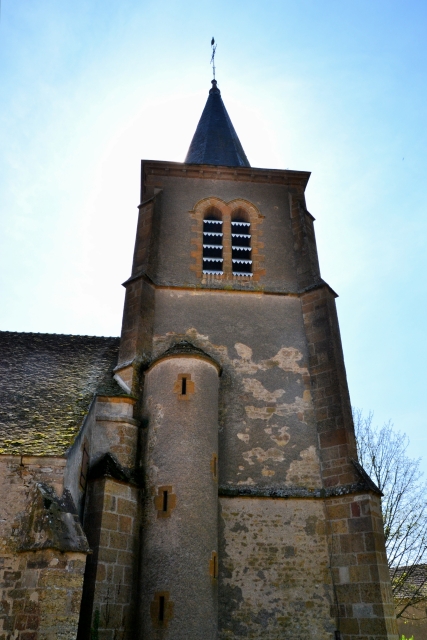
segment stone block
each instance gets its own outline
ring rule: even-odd
[[[133,555],[131,552],[127,551],[117,551],[117,562],[122,565],[127,566],[131,566],[133,561]]]
[[[124,582],[124,567],[120,565],[115,565],[113,568],[113,580],[114,584],[118,585],[122,585]]]
[[[96,581],[99,582],[103,582],[106,578],[106,565],[100,562],[97,566],[96,573]]]
[[[120,629],[122,625],[122,621],[123,607],[119,604],[106,603],[100,605],[100,628],[105,627],[109,629]]]
[[[350,509],[348,504],[339,504],[335,505],[327,506],[327,511],[328,515],[331,520],[348,518],[350,514]]]
[[[365,541],[364,536],[351,534],[345,535],[340,535],[340,547],[342,553],[357,553],[366,551],[365,545]]]
[[[359,635],[359,624],[357,619],[353,618],[341,618],[339,626],[341,633],[351,635]]]
[[[350,567],[350,580],[353,582],[360,582],[358,583],[370,582],[371,577],[370,570],[369,566],[360,565],[358,566],[354,566]],[[361,593],[364,585],[360,585]],[[368,599],[368,602],[373,601]],[[363,600],[363,594],[362,597]]]
[[[115,549],[127,550],[128,544],[128,536],[120,532],[110,532],[110,540],[109,547]]]
[[[331,522],[330,524],[332,533],[335,534],[347,534],[348,532],[348,522],[347,518],[342,520],[336,520]]]
[[[332,559],[332,566],[338,567],[342,566],[347,567],[351,565],[355,565],[357,562],[357,556],[354,554],[336,554]]]
[[[126,484],[112,479],[108,479],[105,484],[105,493],[109,494],[116,497],[131,498],[131,491],[130,487]]]
[[[100,548],[99,550],[98,559],[100,562],[109,563],[111,564],[116,562],[117,560],[118,555],[118,551],[114,549],[104,548]]]
[[[379,636],[387,636],[387,628],[385,619],[381,618],[359,618],[359,624],[360,632],[368,634],[371,637],[376,635]]]
[[[335,585],[338,601],[341,604],[348,604],[353,605],[353,603],[360,603],[361,601],[359,586],[358,584],[347,584],[343,585]],[[353,617],[353,613],[351,609],[350,617]]]
[[[133,517],[135,514],[136,510],[136,506],[135,502],[121,498],[119,498],[118,501],[117,510],[120,515],[125,515]]]
[[[117,531],[118,527],[119,518],[117,514],[113,513],[109,513],[107,512],[103,514],[102,521],[102,528],[105,529],[112,531]]]
[[[129,516],[125,515],[120,515],[119,518],[119,522],[118,527],[120,532],[129,534],[132,532],[133,518]]]
[[[132,566],[124,566],[123,579],[123,583],[126,585],[132,585],[133,581],[133,577],[134,569]]]
[[[358,553],[357,556],[357,563],[360,565],[372,565],[376,567],[377,565],[377,558],[375,553],[366,552],[364,553]]]
[[[99,547],[109,547],[110,535],[110,531],[105,529],[101,529],[99,536],[99,540],[98,543]]]
[[[353,518],[349,519],[348,523],[349,533],[360,533],[367,532],[372,530],[372,523],[371,518],[367,517],[361,517],[357,518]]]
[[[106,493],[104,499],[104,509],[105,511],[116,512],[117,500],[116,496]]]

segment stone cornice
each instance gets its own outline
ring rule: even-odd
[[[292,296],[299,297],[314,290],[326,287],[335,298],[339,295],[322,279],[318,282],[304,288],[293,291],[281,291],[269,290],[261,287],[254,289],[231,289],[223,287],[215,287],[211,285],[208,286],[196,285],[191,286],[167,284],[160,284],[156,282],[145,273],[141,272],[133,275],[121,285],[126,288],[130,284],[140,279],[142,279],[154,288],[157,289],[195,291],[211,291],[228,293],[233,294],[256,294],[280,296]],[[113,371],[117,371],[132,363],[130,362],[117,366]]]
[[[164,176],[205,179],[212,180],[212,179],[223,180],[284,185],[297,190],[298,192],[303,193],[310,177],[311,173],[303,171],[283,170],[246,167],[231,167],[211,165],[188,164],[165,161],[142,160],[143,181],[145,185],[150,176]]]
[[[224,485],[220,486],[218,492],[219,496],[230,497],[249,497],[258,498],[293,499],[310,498],[321,499],[330,498],[359,493],[373,492],[382,495],[376,487],[374,487],[363,481],[348,484],[325,488],[285,487],[281,488],[271,487],[260,487],[249,485]]]
[[[219,376],[222,372],[222,369],[218,362],[207,353],[185,340],[181,340],[166,351],[161,354],[149,363],[148,370],[161,361],[169,358],[184,357],[199,358],[207,361],[217,369]]]

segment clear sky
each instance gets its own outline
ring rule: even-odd
[[[168,0],[91,0],[69,3],[52,0],[2,0],[0,29],[0,285],[1,291],[0,328],[6,330],[119,336],[124,290],[120,285],[130,274],[139,191],[140,158],[183,161],[210,89],[210,38],[217,39],[217,79],[226,106],[252,166],[313,171],[307,190],[307,205],[315,219],[322,276],[339,295],[337,302],[352,403],[366,411],[373,410],[378,424],[390,419],[411,438],[410,455],[423,457],[423,469],[427,471],[427,394],[425,390],[426,337],[427,205],[426,175],[427,169],[427,3],[423,0]]]

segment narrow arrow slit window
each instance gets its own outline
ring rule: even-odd
[[[203,220],[203,273],[221,275],[223,274],[223,235],[222,220],[218,219],[214,214],[210,214]]]
[[[250,223],[240,218],[235,218],[231,223],[232,247],[232,271],[233,275],[251,277],[252,275],[252,263],[251,240]]]
[[[159,598],[159,602],[158,619],[160,623],[163,623],[165,618],[165,596],[160,596]]]

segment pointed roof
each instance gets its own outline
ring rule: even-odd
[[[209,92],[209,96],[186,156],[185,163],[196,164],[209,164],[213,165],[250,167],[249,163],[223,102],[216,80],[212,80],[212,87]]]

